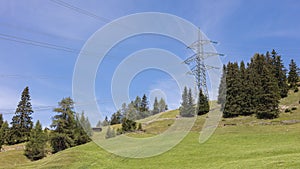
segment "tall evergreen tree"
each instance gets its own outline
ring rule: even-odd
[[[219,104],[223,105],[221,106],[221,110],[225,109],[224,108],[225,103],[226,99],[226,86],[227,88],[226,83],[226,66],[224,63],[223,67],[223,71],[219,87],[218,96],[218,104]]]
[[[226,92],[226,101],[223,113],[223,117],[227,118],[230,117],[235,117],[239,115],[240,115],[241,111],[240,103],[241,99],[240,95],[241,84],[241,80],[240,76],[239,67],[237,63],[228,63],[227,67],[226,78],[226,83],[227,87]]]
[[[0,129],[0,138],[1,136],[0,140],[0,144],[2,145],[6,143],[11,144],[12,144],[11,136],[10,133],[10,129],[7,121],[4,121],[2,124],[1,128]],[[1,150],[1,145],[0,148]]]
[[[195,113],[194,100],[194,99],[192,95],[192,91],[191,88],[189,88],[188,93],[188,110],[194,117]]]
[[[159,108],[159,104],[156,96],[154,102],[153,107],[152,114],[156,114],[160,112]]]
[[[32,107],[30,100],[31,100],[30,97],[29,88],[27,87],[26,86],[22,93],[21,97],[21,101],[19,103],[15,112],[15,114],[12,119],[11,126],[12,124],[11,130],[11,134],[12,140],[11,140],[13,144],[20,143],[28,140],[29,138],[30,132],[32,128],[33,124],[31,115],[32,115],[33,112]]]
[[[165,100],[162,98],[160,98],[160,100],[158,104],[159,104],[159,112],[163,112],[167,110],[167,106]]]
[[[292,59],[289,65],[288,81],[289,85],[290,83],[290,88],[292,88],[292,89],[296,88],[297,84],[297,83],[299,80],[298,70],[296,62]]]
[[[140,97],[138,96],[137,95],[134,101],[134,108],[135,106],[136,110],[141,111],[140,108],[141,110],[141,105],[142,101]],[[125,103],[125,105],[126,105],[126,104]]]
[[[31,131],[30,134],[30,138],[28,143],[26,144],[25,149],[25,156],[31,160],[37,160],[41,159],[45,157],[45,150],[47,139],[46,134],[43,132],[42,127],[39,121],[38,120],[35,126]]]
[[[287,77],[286,74],[287,72],[285,68],[284,69],[284,65],[280,55],[279,56],[273,48],[272,54],[272,58],[273,62],[272,61],[273,70],[273,74],[277,80],[278,88],[279,86],[280,94],[281,98],[287,97],[288,91]]]
[[[69,97],[63,99],[61,100],[63,101],[59,102],[59,107],[54,109],[54,111],[58,113],[58,114],[54,116],[53,121],[51,125],[52,128],[54,128],[53,132],[51,134],[51,145],[53,149],[54,153],[58,152],[76,145],[75,142],[75,130],[77,127],[77,123],[75,117],[75,113],[73,110],[74,103],[72,99]]]
[[[257,84],[256,89],[257,93],[256,94],[256,105],[257,109],[256,114],[257,118],[260,118],[269,119],[278,117],[279,111],[278,109],[280,96],[278,84],[276,79],[272,73],[272,69],[270,69],[269,65],[268,65],[266,57],[262,55],[255,55],[253,61],[254,67],[256,68],[253,73],[257,76],[256,77],[255,84]]]
[[[140,106],[140,110],[141,112],[148,111],[149,111],[149,108],[148,103],[149,105],[148,101],[147,96],[144,94],[142,98],[141,105]]]
[[[107,116],[106,116],[102,123],[103,126],[108,126],[110,123]]]
[[[209,102],[207,96],[204,95],[202,90],[201,89],[198,96],[197,107],[197,113],[198,115],[202,115],[208,113],[209,111]]]
[[[189,95],[187,87],[185,85],[182,95],[182,99],[181,106],[179,110],[180,110],[180,115],[183,117],[192,117],[194,115],[194,111],[193,113],[190,108]]]
[[[4,123],[3,119],[3,115],[1,113],[0,115],[0,128],[1,128],[3,123]]]
[[[112,115],[110,125],[119,124],[121,124],[121,120],[122,116],[120,112],[121,111],[118,111]]]

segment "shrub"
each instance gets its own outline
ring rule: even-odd
[[[286,110],[285,108],[285,113],[291,112],[291,110],[287,108]]]
[[[291,111],[292,110],[297,110],[297,107],[292,107]]]
[[[295,88],[294,93],[296,93],[300,90],[298,88]]]

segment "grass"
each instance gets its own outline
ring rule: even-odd
[[[285,125],[278,123],[269,123],[272,122],[279,122],[285,120],[300,120],[300,109],[299,104],[300,92],[298,93],[293,93],[287,98],[281,100],[281,105],[290,107],[295,106],[298,108],[290,113],[281,113],[279,118],[270,120],[258,120],[254,116],[223,119],[219,124],[217,129],[211,138],[203,144],[199,144],[199,133],[206,119],[206,115],[198,117],[191,131],[184,140],[172,149],[165,153],[154,157],[141,159],[133,159],[121,157],[115,155],[107,152],[93,142],[66,150],[32,163],[23,156],[23,151],[14,150],[0,153],[0,168],[31,168],[35,169],[40,168],[101,168],[108,169],[119,168],[130,169],[145,168],[182,169],[186,168],[190,169],[207,168],[287,168],[299,168],[300,164],[300,123]],[[149,137],[164,132],[175,120],[179,110],[174,110],[158,114],[154,117],[150,117],[140,121],[146,131],[145,133],[129,133],[128,136],[133,137]]]

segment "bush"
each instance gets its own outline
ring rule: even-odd
[[[292,110],[297,110],[297,107],[292,107],[291,111]]]
[[[296,93],[300,90],[298,88],[295,88],[294,93]]]
[[[143,124],[139,123],[138,128],[139,131],[142,131],[142,125]]]
[[[285,108],[285,113],[291,112],[291,110],[287,108],[286,110]]]

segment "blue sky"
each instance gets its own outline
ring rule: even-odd
[[[64,97],[72,96],[72,77],[75,63],[78,56],[78,52],[93,33],[110,21],[126,15],[142,12],[156,12],[169,13],[183,18],[198,26],[210,39],[218,41],[216,48],[218,52],[227,54],[222,58],[222,62],[248,60],[256,52],[263,53],[274,48],[283,57],[286,67],[292,57],[298,64],[300,52],[300,26],[299,17],[300,2],[296,0],[278,1],[264,1],[220,0],[208,1],[192,0],[188,1],[170,0],[121,0],[101,1],[97,0],[83,1],[77,1],[63,0],[66,2],[96,15],[98,19],[65,7],[50,0],[41,1],[37,0],[20,1],[14,0],[2,0],[0,4],[0,76],[1,80],[0,87],[0,113],[4,113],[4,118],[9,122],[19,100],[21,92],[28,85],[31,93],[33,107],[36,108],[34,115],[34,120],[40,119],[45,127],[51,123],[51,118],[54,114],[51,109]],[[115,112],[110,95],[110,80],[114,69],[122,59],[122,57],[140,49],[151,47],[156,47],[166,49],[178,54],[184,59],[188,54],[185,47],[181,44],[171,39],[153,35],[151,36],[141,36],[130,38],[112,49],[110,54],[117,57],[106,57],[103,62],[104,66],[98,69],[95,90],[101,112],[105,115]],[[154,89],[159,89],[164,92],[170,108],[176,108],[180,101],[180,95],[178,87],[168,74],[155,70],[148,70],[138,74],[131,84],[129,93],[132,100],[136,95],[142,96],[145,92],[149,97]],[[59,50],[53,49],[53,46],[43,47],[28,44],[34,41],[54,44],[64,48]],[[18,36],[18,41],[27,42],[21,43],[5,39],[13,39]],[[69,53],[66,48],[77,49]]]

